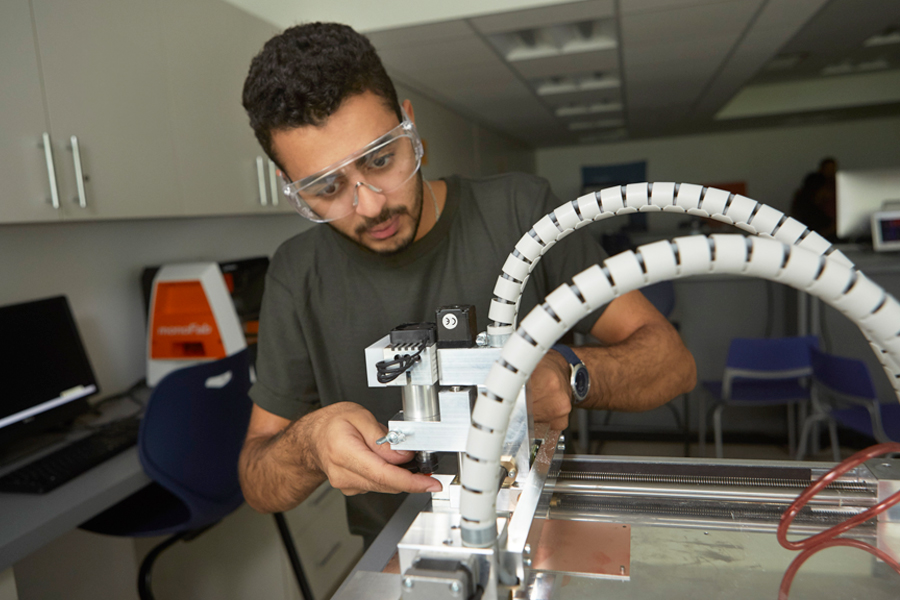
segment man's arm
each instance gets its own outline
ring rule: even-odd
[[[442,489],[438,481],[425,475],[413,474],[397,465],[411,460],[412,452],[391,450],[387,444],[379,446],[374,442],[386,433],[385,427],[377,422],[372,414],[355,403],[343,402],[316,410],[302,418],[292,422],[254,405],[248,431],[239,460],[239,472],[242,490],[249,505],[260,512],[278,512],[293,508],[305,499],[326,479],[336,488],[349,495],[372,491],[396,493],[401,492],[433,492]]]
[[[592,328],[591,334],[604,343],[604,347],[581,347],[573,349],[589,371],[591,379],[590,393],[579,407],[628,411],[650,410],[692,389],[696,384],[696,367],[693,357],[674,328],[640,292],[633,291],[612,301]],[[556,430],[567,427],[571,403],[570,368],[566,360],[557,352],[549,351],[536,368],[528,384],[533,404],[535,421],[550,423]]]

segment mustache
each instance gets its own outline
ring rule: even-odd
[[[389,208],[385,207],[379,215],[372,218],[366,217],[363,222],[355,229],[355,233],[360,236],[368,230],[388,221],[397,215],[405,214],[409,214],[408,209],[404,206],[398,206]]]

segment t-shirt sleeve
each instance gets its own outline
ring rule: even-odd
[[[294,299],[288,288],[272,275],[267,274],[260,315],[256,368],[257,378],[249,393],[253,402],[262,408],[281,417],[293,420],[301,417],[319,407],[320,403],[308,350],[294,305]]]
[[[547,251],[536,268],[540,273],[539,277],[535,277],[535,284],[544,288],[539,290],[541,299],[561,285],[571,283],[574,276],[593,265],[603,262],[609,255],[588,231],[589,225],[570,234]],[[530,223],[524,226],[526,231],[547,214],[563,204],[553,193],[547,181],[540,178],[534,178],[535,196],[531,204]],[[573,330],[582,333],[588,333],[599,318],[605,307],[601,307],[574,325]],[[526,315],[521,314],[520,319]]]

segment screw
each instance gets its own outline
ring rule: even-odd
[[[381,445],[385,443],[395,444],[402,443],[406,438],[405,434],[401,432],[392,430],[388,432],[385,436],[376,441],[376,445]]]
[[[530,544],[527,543],[524,545],[523,552],[526,555],[530,555],[531,553],[531,548]]]
[[[508,472],[508,477],[514,479],[515,479],[517,475],[517,471],[514,469],[513,469]]]
[[[488,346],[489,342],[486,332],[479,332],[476,337],[476,345],[480,347]]]
[[[414,584],[413,580],[409,577],[405,577],[402,582],[402,585],[406,588],[412,588]]]
[[[528,558],[524,558],[523,562],[526,567],[531,567],[532,565],[532,559]]]
[[[460,593],[461,589],[460,583],[458,581],[454,581],[450,583],[449,588],[451,592],[453,595],[457,595]]]
[[[626,572],[625,566],[620,566],[620,574],[624,576]]]

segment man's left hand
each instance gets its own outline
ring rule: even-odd
[[[527,392],[532,402],[532,408],[535,422],[548,423],[552,429],[562,430],[567,427],[572,406],[571,399],[572,390],[570,381],[571,375],[571,369],[565,358],[555,350],[550,350],[544,356],[533,372],[527,384]]]

